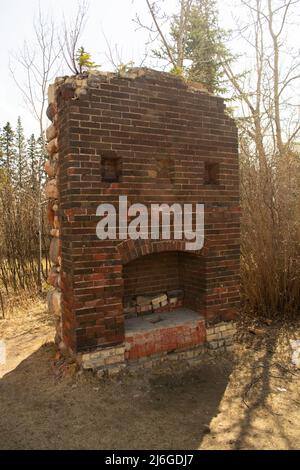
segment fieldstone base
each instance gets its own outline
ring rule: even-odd
[[[232,322],[224,322],[206,327],[206,336],[202,344],[184,345],[184,341],[180,342],[171,350],[164,350],[160,348],[155,352],[152,347],[152,342],[157,336],[159,331],[162,336],[165,334],[168,337],[168,333],[172,332],[174,325],[170,328],[166,327],[164,333],[156,325],[150,337],[151,341],[151,353],[145,356],[144,351],[148,351],[147,347],[142,347],[143,354],[139,354],[134,357],[128,353],[132,348],[132,342],[126,342],[120,345],[98,349],[94,351],[83,353],[77,355],[77,360],[83,369],[91,369],[97,372],[98,377],[112,376],[118,374],[123,370],[131,370],[137,368],[149,369],[166,361],[170,361],[185,360],[189,363],[195,363],[200,361],[204,353],[216,353],[228,351],[232,351],[233,347],[234,336],[236,332],[236,323]],[[185,333],[185,328],[191,328],[191,324],[188,320],[182,332]],[[141,338],[139,329],[136,330],[137,336],[139,342]],[[129,334],[132,335],[132,329]],[[147,340],[147,334],[144,339]]]
[[[156,354],[146,357],[142,357],[138,359],[134,360],[127,361],[127,370],[146,369],[150,369],[168,361],[173,362],[183,360],[190,364],[200,362],[202,358],[206,351],[206,348],[204,344],[184,350],[181,349],[170,352],[164,352],[160,354]]]
[[[224,351],[229,351],[233,349],[233,343],[234,337],[236,333],[236,323],[232,321],[230,322],[224,322],[216,324],[212,326],[206,326],[206,344],[209,349],[221,352]]]
[[[78,361],[83,369],[101,369],[103,370],[118,369],[118,373],[125,365],[125,344],[112,347],[108,347],[99,349],[87,353],[77,354]]]

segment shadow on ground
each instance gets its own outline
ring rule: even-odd
[[[299,397],[300,371],[295,370],[291,364],[291,352],[289,344],[289,339],[297,337],[297,330],[286,326],[282,328],[276,326],[268,328],[262,336],[251,338],[243,344],[231,375],[229,384],[225,392],[219,408],[219,414],[213,420],[211,424],[213,432],[203,438],[200,448],[211,449],[230,449],[234,450],[245,449],[283,449],[290,450],[300,448],[300,402]]]
[[[182,370],[178,371],[178,366],[155,370],[108,381],[101,381],[89,373],[68,375],[58,378],[52,365],[55,353],[54,344],[45,344],[0,380],[0,449],[179,449],[198,449],[206,427],[217,413],[232,370],[230,361],[205,360],[201,365],[189,369],[182,366]]]

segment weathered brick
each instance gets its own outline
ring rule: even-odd
[[[50,141],[49,153],[58,152],[58,168],[57,185],[48,186],[49,197],[59,200],[59,219],[61,242],[61,264],[62,320],[64,341],[76,352],[102,347],[104,352],[85,357],[89,364],[124,354],[124,349],[109,353],[109,348],[124,342],[126,328],[123,312],[123,296],[157,294],[176,289],[184,290],[183,305],[204,315],[208,321],[230,321],[236,316],[239,306],[239,229],[240,218],[237,132],[233,120],[225,113],[223,100],[208,94],[202,89],[191,88],[178,77],[159,72],[136,69],[122,75],[92,73],[87,79],[60,79],[50,93],[52,105],[49,114],[55,125],[48,133]],[[127,195],[131,204],[138,202],[146,205],[177,202],[194,204],[202,201],[205,205],[205,246],[200,252],[187,252],[184,240],[98,240],[96,236],[96,207],[102,202],[117,204],[119,195]],[[157,344],[162,352],[186,346],[190,347],[204,340],[202,330],[182,334],[178,332],[161,344],[154,335],[147,346],[144,339],[139,350],[131,350],[132,359],[158,353]],[[235,327],[223,322],[219,329],[215,326],[207,330],[207,341],[219,341],[220,332],[228,338]],[[206,169],[210,166],[216,170],[210,176],[217,181],[207,179]],[[104,163],[112,158],[119,164],[109,165],[110,175]],[[115,181],[109,180],[115,170]]]

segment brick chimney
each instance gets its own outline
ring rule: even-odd
[[[211,95],[202,87],[187,83],[180,77],[147,69],[133,69],[119,74],[95,72],[80,76],[57,79],[49,89],[49,105],[47,114],[52,123],[47,131],[49,160],[45,166],[49,177],[46,188],[49,204],[48,209],[52,237],[50,255],[53,265],[48,281],[53,287],[48,296],[49,308],[56,317],[57,331],[56,340],[60,347],[78,356],[86,367],[108,367],[144,357],[187,350],[196,346],[210,343],[214,347],[224,347],[231,343],[232,322],[238,313],[239,303],[240,208],[237,128],[226,111],[223,99]],[[99,220],[96,211],[99,204],[108,203],[118,207],[119,196],[127,196],[128,204],[143,203],[147,208],[152,204],[205,204],[205,235],[203,249],[194,252],[186,250],[185,240],[142,239],[100,240],[96,235],[96,227]]]

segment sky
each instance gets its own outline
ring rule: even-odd
[[[39,4],[48,19],[52,14],[57,25],[61,25],[63,14],[69,21],[77,8],[77,0],[0,0],[0,51],[1,63],[0,86],[0,129],[8,120],[15,127],[18,116],[21,116],[26,133],[37,132],[38,127],[36,122],[24,102],[22,94],[15,83],[10,70],[12,67],[19,82],[24,82],[25,78],[24,73],[13,58],[23,46],[25,40],[32,46],[34,42],[34,35],[33,22],[39,10]],[[142,29],[138,29],[133,20],[137,13],[149,25],[149,18],[145,0],[86,0],[89,5],[87,23],[80,42],[91,54],[93,59],[97,64],[101,64],[101,70],[111,70],[112,66],[107,57],[108,49],[106,39],[113,50],[117,46],[124,64],[134,59],[136,65],[140,64],[144,56],[148,33]],[[231,28],[233,24],[232,16],[238,13],[236,6],[236,0],[218,0],[220,16],[220,25],[225,28]],[[164,0],[165,9],[169,12],[174,11],[178,0]]]
[[[37,132],[38,125],[25,103],[22,94],[15,83],[10,69],[13,69],[18,80],[22,83],[25,79],[25,74],[17,64],[14,57],[23,46],[25,40],[30,44],[34,44],[33,22],[39,10],[39,5],[49,18],[53,15],[57,24],[61,23],[64,14],[67,20],[71,18],[77,7],[77,2],[73,0],[0,0],[0,55],[2,64],[0,78],[0,128],[8,121],[14,126],[20,114],[26,133]],[[141,18],[147,20],[147,9],[144,0],[87,0],[89,5],[88,18],[84,32],[80,41],[87,51],[91,52],[93,59],[97,64],[101,64],[101,70],[111,70],[112,66],[107,58],[108,48],[106,38],[113,50],[116,45],[124,63],[134,60],[138,66],[143,59],[145,51],[145,44],[148,39],[148,33],[142,29],[138,29],[133,20],[137,12]],[[170,11],[176,6],[176,0],[165,0],[166,9]],[[229,18],[227,9],[223,8],[221,13],[224,21],[224,15]]]
[[[32,44],[34,38],[33,21],[38,12],[39,4],[49,17],[54,13],[55,20],[58,24],[62,21],[63,13],[68,20],[76,9],[78,3],[74,0],[39,0],[0,0],[0,55],[1,59],[0,94],[0,127],[7,121],[16,122],[18,115],[21,115],[26,132],[38,128],[33,117],[26,107],[21,93],[18,89],[11,74],[9,63],[15,69],[18,80],[23,81],[25,77],[16,65],[12,58],[22,47],[25,40]],[[89,0],[89,16],[81,42],[92,55],[95,62],[101,64],[101,70],[112,69],[105,55],[107,48],[104,37],[103,32],[113,48],[116,43],[124,56],[124,62],[134,59],[138,61],[143,54],[146,37],[143,31],[135,32],[136,28],[132,20],[139,4],[144,3],[140,0],[136,0],[136,4],[130,0]]]

